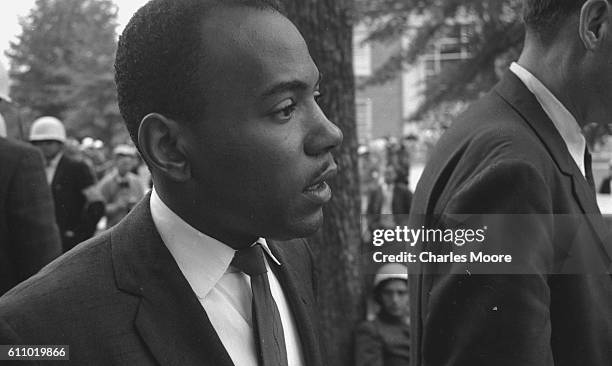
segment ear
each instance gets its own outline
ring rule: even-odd
[[[587,0],[583,5],[581,9],[580,15],[579,34],[581,39],[587,50],[594,51],[600,48],[604,39],[611,36],[610,11],[610,5],[607,0]]]
[[[181,182],[185,182],[191,178],[191,171],[190,164],[184,151],[183,130],[177,121],[166,117],[158,113],[150,113],[143,118],[140,124],[138,132],[138,142],[143,157],[151,169],[159,172],[174,181]]]

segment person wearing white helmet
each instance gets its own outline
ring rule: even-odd
[[[144,190],[142,185],[138,176],[130,171],[136,165],[136,149],[130,145],[117,145],[113,150],[114,162],[114,168],[99,182],[100,192],[106,203],[107,228],[113,226],[121,220],[134,206],[140,199],[144,197]]]
[[[80,242],[85,240],[92,236],[95,230],[95,224],[103,214],[103,207],[100,202],[90,197],[91,187],[96,183],[96,179],[88,165],[84,162],[73,158],[64,153],[66,138],[66,133],[64,125],[59,119],[49,116],[44,116],[35,120],[31,127],[29,138],[30,142],[41,150],[46,161],[45,171],[54,197],[57,222],[60,230],[64,253]]]
[[[357,328],[355,334],[355,366],[404,366],[409,364],[410,346],[408,314],[409,310],[408,276],[407,269],[404,265],[396,263],[389,263],[380,267],[375,276],[373,286],[373,296],[380,309],[375,319],[363,322]]]

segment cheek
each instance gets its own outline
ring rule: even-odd
[[[302,152],[302,145],[300,140],[295,136],[291,134],[267,134],[267,135],[252,137],[250,144],[241,146],[240,152],[235,151],[236,155],[242,157],[236,162],[247,177],[259,183],[263,186],[273,188],[281,191],[291,188],[298,181],[302,182],[304,173],[301,170],[304,164],[303,160],[305,156]]]

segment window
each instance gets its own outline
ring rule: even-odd
[[[357,97],[355,102],[356,108],[356,124],[358,139],[359,143],[364,144],[371,140],[372,136],[372,102],[370,98],[361,98]]]

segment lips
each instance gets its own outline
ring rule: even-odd
[[[311,200],[317,203],[324,203],[328,202],[331,198],[332,193],[330,188],[326,181],[334,177],[337,173],[337,166],[333,163],[329,163],[324,166],[319,174],[315,178],[310,181],[308,186],[303,189],[303,193]]]

